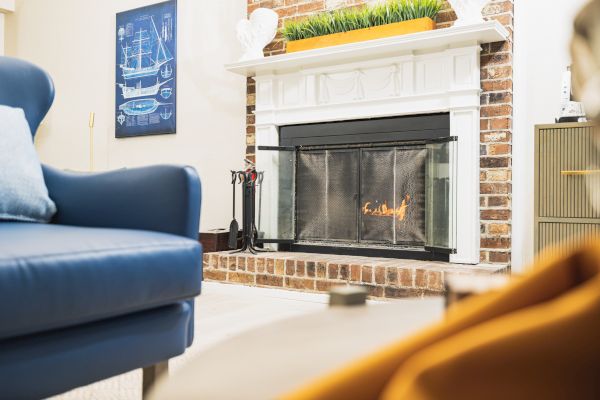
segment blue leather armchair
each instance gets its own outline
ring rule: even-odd
[[[0,222],[0,399],[33,399],[46,397],[135,369],[144,368],[144,381],[148,383],[168,359],[183,353],[193,340],[193,298],[200,294],[202,275],[202,250],[197,240],[201,198],[200,181],[195,171],[190,167],[158,166],[94,174],[67,173],[44,165],[45,180],[58,211],[51,224]],[[23,108],[33,134],[53,102],[54,88],[50,76],[29,62],[0,56],[0,104]]]

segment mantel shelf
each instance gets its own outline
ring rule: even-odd
[[[505,41],[509,36],[509,31],[497,21],[493,20],[482,23],[465,26],[446,28],[412,34],[355,43],[274,56],[226,65],[226,69],[231,72],[248,77],[259,75],[275,74],[292,72],[310,68],[315,68],[347,63],[357,62],[379,58],[391,57],[420,52],[440,50],[479,44]]]

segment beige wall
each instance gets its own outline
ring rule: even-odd
[[[522,272],[534,259],[533,225],[534,153],[534,125],[553,123],[560,111],[560,96],[563,74],[570,62],[569,45],[572,34],[574,17],[588,0],[573,0],[552,2],[551,8],[547,0],[516,0],[515,5],[514,105],[513,166],[513,271]]]
[[[30,60],[48,70],[55,82],[57,94],[53,109],[42,125],[36,139],[37,147],[43,162],[62,168],[84,171],[88,166],[88,116],[90,111],[96,112],[95,148],[96,168],[101,170],[161,163],[189,164],[197,168],[202,179],[204,191],[202,229],[228,226],[231,217],[230,200],[229,170],[240,166],[244,154],[245,108],[245,79],[226,72],[222,64],[235,61],[241,52],[235,36],[235,23],[245,15],[246,0],[178,0],[178,123],[176,135],[121,139],[114,139],[115,13],[156,2],[151,0],[17,0],[17,11],[7,17],[6,54]]]

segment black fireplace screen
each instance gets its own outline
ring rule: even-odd
[[[297,197],[296,204],[297,226],[298,240],[329,240],[354,241],[358,240],[357,231],[357,206],[359,154],[354,150],[326,150],[322,151],[308,151],[299,153],[296,177]]]
[[[455,148],[454,137],[437,141],[405,143],[388,143],[375,146],[329,146],[290,148],[259,148],[259,150],[271,150],[273,172],[265,171],[265,179],[272,175],[276,181],[266,185],[278,191],[277,212],[274,218],[272,206],[262,207],[257,220],[271,220],[259,227],[259,233],[264,243],[281,241],[327,243],[416,247],[432,247],[451,250],[454,246]]]
[[[296,194],[297,240],[315,240],[364,242],[390,244],[425,245],[425,173],[427,150],[421,147],[389,147],[385,148],[302,151],[298,155],[296,182],[297,190]]]
[[[424,211],[425,201],[425,164],[427,151],[423,148],[399,148],[393,148],[366,150],[362,150],[361,177],[361,189],[360,193],[361,203],[360,215],[361,219],[360,232],[362,241],[389,243],[393,244],[424,245],[426,241]]]

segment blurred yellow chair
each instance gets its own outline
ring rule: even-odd
[[[584,247],[566,258],[548,255],[540,260],[532,273],[512,283],[502,291],[465,300],[450,310],[445,321],[413,337],[386,348],[345,368],[282,397],[286,400],[307,399],[487,399],[600,399],[600,242]]]

